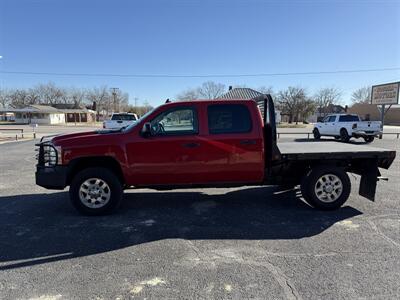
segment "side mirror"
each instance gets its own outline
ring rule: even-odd
[[[149,122],[145,122],[143,126],[141,132],[142,136],[146,137],[151,136],[151,123]]]

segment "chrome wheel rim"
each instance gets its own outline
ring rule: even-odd
[[[339,177],[333,174],[323,174],[317,181],[315,185],[315,194],[317,198],[321,201],[325,203],[331,203],[336,201],[341,195],[343,191],[343,184]]]
[[[82,183],[79,190],[79,196],[80,200],[86,207],[93,208],[100,208],[104,206],[110,201],[111,191],[107,183],[103,180],[99,178],[89,178]]]

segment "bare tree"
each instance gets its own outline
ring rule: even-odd
[[[370,103],[371,99],[371,87],[369,86],[365,86],[367,87],[363,87],[356,90],[352,93],[351,99],[353,103],[353,104],[358,103]]]
[[[144,109],[143,114],[149,112],[152,108],[152,107],[146,99],[143,103],[143,107]]]
[[[289,87],[285,90],[283,90],[278,93],[278,107],[285,113],[289,115],[289,123],[294,122],[292,121],[299,122],[301,118],[303,122],[307,118],[310,113],[312,109],[312,101],[308,99],[305,89],[300,87]]]
[[[261,93],[263,94],[267,94],[274,95],[273,87],[271,86],[262,86],[256,89],[256,90]]]
[[[323,88],[317,91],[313,97],[313,99],[318,110],[320,114],[324,117],[327,112],[327,108],[331,105],[337,104],[339,103],[341,99],[342,93],[339,89],[331,87],[332,88]]]
[[[72,88],[66,91],[69,97],[69,102],[73,103],[75,108],[79,108],[85,103],[86,99],[86,92],[82,89],[76,88]]]
[[[225,91],[225,85],[224,85],[220,83],[216,83],[212,81],[207,81],[209,82],[204,82],[198,90],[199,95],[203,98],[206,99],[216,99],[223,95]]]
[[[40,98],[43,104],[53,105],[62,102],[63,92],[59,87],[55,86],[55,84],[51,82],[50,82],[46,84],[41,84],[37,86],[37,90],[40,96]]]
[[[110,96],[111,98],[113,111],[126,111],[128,110],[129,102],[129,94],[121,91],[120,89],[116,89]]]
[[[316,108],[316,104],[315,103],[312,99],[308,98],[305,98],[301,100],[298,106],[298,121],[300,121],[305,122],[309,116],[315,113]]]
[[[71,104],[72,102],[72,100],[70,98],[70,90],[67,88],[59,88],[60,94],[60,102],[64,104]]]
[[[10,105],[15,108],[22,108],[29,104],[28,99],[28,94],[26,90],[22,89],[13,89],[15,90],[10,90],[9,94],[10,100]]]
[[[188,101],[195,100],[200,98],[199,92],[198,90],[200,89],[188,89],[184,91],[176,96],[177,100],[182,101]]]
[[[96,88],[98,87],[92,89],[87,92],[87,96],[89,100],[93,103],[96,103],[96,108],[98,116],[101,111],[105,111],[107,116],[110,108],[110,97],[107,86],[103,86],[99,88]]]
[[[0,89],[0,103],[3,108],[6,108],[11,102],[11,100],[9,94],[9,90],[4,89]]]
[[[39,90],[38,92],[37,88],[29,88],[27,91],[27,98],[28,104],[32,105],[33,104],[39,104],[41,100],[40,97]]]

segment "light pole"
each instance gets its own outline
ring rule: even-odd
[[[116,98],[117,94],[117,90],[119,90],[119,88],[114,87],[112,88],[111,89],[113,97],[113,100],[114,112],[119,112],[119,103],[117,103],[117,99]]]

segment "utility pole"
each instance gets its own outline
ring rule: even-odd
[[[119,112],[119,103],[117,103],[117,90],[119,90],[119,88],[116,88],[114,87],[109,89],[112,91],[113,99],[114,112]]]

